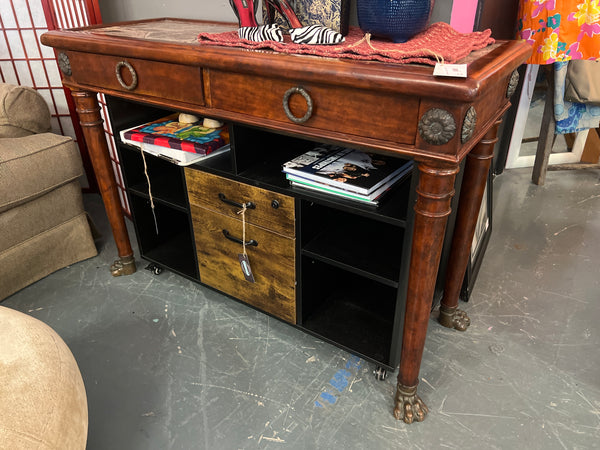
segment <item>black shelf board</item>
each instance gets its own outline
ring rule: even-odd
[[[282,167],[284,163],[296,157],[300,151],[295,147],[290,148],[281,148],[276,152],[269,153],[268,157],[258,160],[253,164],[249,165],[238,173],[238,176],[245,181],[258,186],[285,192],[289,194],[289,190],[290,186],[282,170]]]
[[[355,352],[376,362],[389,366],[389,350],[391,346],[391,340],[393,323],[390,317],[383,317],[362,306],[352,298],[352,293],[345,292],[335,294],[322,303],[303,319],[301,327],[310,332],[350,351]]]
[[[322,206],[314,206],[302,204],[301,250],[302,254],[366,277],[394,288],[398,288],[399,283],[404,235],[404,228],[387,223],[383,223],[367,218],[356,218],[347,212],[342,213]]]
[[[411,184],[411,179],[412,175],[409,174],[392,187],[391,191],[381,200],[381,203],[376,212],[382,217],[392,218],[398,221],[402,226],[406,227]]]
[[[290,159],[285,159],[281,161],[265,161],[249,168],[239,174],[236,178],[253,185],[275,191],[301,199],[312,201],[328,206],[349,211],[356,214],[402,227],[406,227],[407,210],[410,187],[410,175],[398,182],[382,200],[380,206],[364,204],[357,201],[348,200],[338,196],[300,188],[292,187],[282,170],[281,164]]]
[[[407,201],[394,188],[394,192],[390,192],[380,207],[363,204],[357,201],[347,200],[340,197],[324,193],[322,194],[304,189],[289,186],[289,193],[297,198],[321,204],[328,207],[340,209],[361,216],[369,218],[401,227],[406,227],[406,207]]]
[[[170,271],[187,279],[191,280],[195,282],[199,282],[201,281],[199,277],[196,272],[192,273],[191,268],[187,267],[181,269],[174,267],[170,267],[155,259],[146,254],[143,254],[139,256],[145,260],[159,267]]]
[[[382,200],[380,206],[369,205],[330,194],[292,187],[282,169],[283,164],[315,147],[319,143],[313,141],[280,134],[276,134],[257,128],[237,125],[233,125],[230,129],[232,133],[232,145],[233,157],[237,161],[234,179],[262,188],[298,198],[319,203],[389,223],[405,227],[407,222],[411,175],[410,174],[395,184]]]
[[[186,233],[179,233],[169,237],[169,239],[156,243],[149,248],[140,243],[140,255],[141,257],[157,264],[174,272],[199,281],[197,273],[197,263],[192,250],[194,248],[190,238]]]
[[[349,255],[344,255],[340,258],[339,255],[332,256],[327,254],[322,248],[316,248],[315,250],[305,249],[302,250],[302,255],[311,258],[356,274],[393,288],[397,289],[399,284],[398,281],[388,276],[384,276],[368,268],[361,267],[360,264],[357,264],[356,258],[352,258],[352,263],[350,260]],[[399,272],[399,266],[396,271]]]
[[[289,190],[289,183],[285,177],[285,175],[282,171],[282,162],[269,160],[270,161],[264,161],[249,168],[240,173],[238,176],[244,180],[244,181],[271,189],[284,190]]]
[[[187,213],[188,209],[186,199],[180,193],[169,190],[163,183],[156,182],[152,184],[152,199],[156,202],[158,202],[175,209]],[[146,199],[150,198],[148,190],[148,183],[144,183],[129,187],[130,194],[133,194]]]
[[[147,173],[150,180],[153,200],[159,201],[173,207],[187,209],[187,196],[182,179],[181,169],[175,165],[151,155],[147,155],[148,168]],[[150,198],[148,184],[141,159],[133,164],[125,164],[131,161],[130,157],[134,152],[140,154],[141,150],[136,147],[125,144],[120,146],[123,172],[128,190],[139,196],[146,198]]]
[[[194,168],[198,168],[217,175],[222,174],[226,175],[231,176],[233,172],[231,151],[228,151],[223,153],[209,158],[205,160],[201,160],[189,166],[189,167]]]

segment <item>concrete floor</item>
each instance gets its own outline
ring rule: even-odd
[[[392,417],[395,374],[377,382],[372,374],[373,365],[217,293],[168,272],[153,276],[139,260],[139,271],[131,277],[112,278],[107,268],[116,255],[99,197],[87,195],[86,204],[105,235],[100,244],[100,256],[62,270],[4,300],[3,305],[29,313],[52,326],[68,343],[80,367],[89,397],[89,450],[290,448],[299,449],[459,448],[464,449],[585,449],[600,448],[600,172],[592,170],[549,172],[544,188],[530,184],[530,169],[508,171],[495,179],[494,231],[470,302],[461,305],[470,315],[473,324],[465,334],[440,327],[432,315],[420,375],[419,393],[431,410],[425,422],[406,426]]]

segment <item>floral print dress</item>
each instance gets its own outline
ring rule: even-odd
[[[554,112],[556,123],[555,132],[559,134],[579,132],[586,129],[599,127],[600,123],[600,106],[596,104],[588,104],[574,103],[564,100],[564,92],[568,61],[578,59],[600,60],[600,0],[520,0],[518,37],[526,41],[534,48],[527,64],[552,64],[555,76],[554,103]]]
[[[527,62],[531,64],[549,64],[559,61],[567,61],[573,59],[600,59],[600,0],[521,0],[519,15],[519,37],[532,45],[533,53]]]

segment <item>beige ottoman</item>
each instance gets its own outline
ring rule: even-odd
[[[75,359],[67,346],[57,333],[44,323],[23,313],[0,306],[0,449],[18,450],[23,449],[58,449],[62,450],[77,449],[85,449],[88,423],[86,394],[84,384]]]

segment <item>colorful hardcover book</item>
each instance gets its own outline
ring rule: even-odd
[[[362,195],[369,195],[400,173],[407,170],[412,166],[412,162],[405,160],[378,155],[344,147],[328,145],[323,145],[314,148],[307,152],[283,164],[283,172],[308,180],[311,180],[340,189]]]
[[[213,151],[206,155],[199,154],[182,151],[146,143],[130,141],[122,138],[122,141],[127,144],[135,146],[139,148],[146,153],[153,155],[171,162],[178,165],[183,166],[199,163],[229,151],[231,146],[227,144]]]
[[[202,155],[206,155],[221,147],[227,143],[227,134],[226,127],[216,128],[211,128],[203,127],[200,122],[191,124],[177,122],[178,114],[176,113],[164,118],[125,130],[121,134],[124,141],[139,142]]]
[[[145,152],[166,160],[170,162],[181,166],[185,166],[193,164],[200,164],[211,158],[212,158],[227,152],[230,150],[230,145],[228,144],[206,155],[202,155],[186,152],[171,149],[163,147],[153,146],[155,145],[141,143],[140,148]]]

